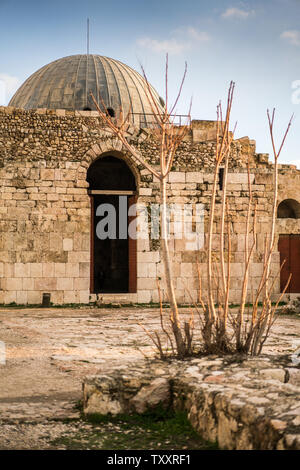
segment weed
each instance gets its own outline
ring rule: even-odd
[[[109,416],[96,414],[89,415],[86,419],[92,428],[79,429],[75,434],[66,434],[52,442],[55,447],[63,445],[67,449],[96,449],[115,450],[138,449],[188,449],[217,450],[216,444],[209,443],[205,441],[197,434],[188,421],[186,413],[158,407],[157,409],[141,414]],[[81,410],[82,403],[77,403]]]

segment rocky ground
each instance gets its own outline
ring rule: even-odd
[[[129,365],[146,355],[150,356],[153,352],[151,341],[139,323],[150,329],[159,328],[159,315],[157,309],[125,308],[31,309],[1,308],[0,313],[0,340],[5,344],[6,362],[0,366],[0,420],[1,424],[0,449],[30,449],[67,448],[65,436],[78,433],[86,436],[86,448],[89,448],[91,441],[87,436],[95,431],[95,426],[80,419],[78,404],[82,396],[82,379],[87,375],[107,372],[122,365]],[[288,354],[292,353],[300,343],[300,318],[285,316],[278,319],[273,332],[263,352]],[[126,431],[117,423],[104,423],[98,428],[103,444],[109,435],[115,436]],[[182,310],[183,315],[188,314],[188,310]],[[180,447],[186,448],[183,441]],[[133,431],[126,429],[129,434]]]

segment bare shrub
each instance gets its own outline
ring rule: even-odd
[[[154,134],[160,143],[160,170],[149,164],[129,141],[127,131],[130,126],[129,113],[124,117],[121,108],[117,118],[111,118],[101,97],[96,98],[90,95],[101,118],[110,130],[122,143],[127,152],[131,155],[153,175],[159,180],[161,209],[160,216],[160,242],[161,256],[164,266],[164,279],[170,307],[170,312],[163,311],[161,289],[158,281],[158,287],[160,306],[161,331],[148,331],[141,325],[153,342],[162,359],[173,356],[181,359],[192,355],[216,353],[220,354],[237,353],[256,355],[260,354],[274,322],[276,309],[288,285],[273,306],[271,300],[276,278],[271,272],[271,261],[274,250],[278,186],[278,160],[291,124],[290,120],[278,152],[275,146],[273,132],[275,109],[272,114],[268,113],[269,128],[274,156],[273,189],[273,204],[270,222],[270,231],[265,241],[265,250],[263,264],[263,270],[257,290],[252,293],[252,305],[247,307],[247,299],[249,295],[249,272],[256,243],[256,206],[252,194],[249,163],[248,164],[248,205],[246,220],[242,285],[240,289],[240,303],[237,314],[230,306],[231,263],[232,253],[231,241],[232,235],[232,222],[230,212],[230,206],[227,195],[227,180],[231,146],[234,138],[234,131],[230,132],[230,118],[235,84],[231,81],[228,93],[227,104],[224,121],[221,103],[217,106],[217,127],[215,165],[207,234],[207,291],[203,294],[202,283],[203,274],[198,266],[199,300],[192,308],[187,321],[182,321],[178,308],[172,274],[172,268],[167,238],[167,193],[166,184],[168,175],[171,170],[176,151],[189,129],[191,113],[185,126],[175,126],[173,112],[180,96],[186,73],[186,67],[175,102],[168,111],[168,57],[166,63],[166,80],[165,109],[163,113],[159,110],[150,85],[144,72],[146,94],[158,128]],[[219,218],[216,217],[216,200],[220,165],[224,165],[222,198]],[[216,221],[219,226],[220,241],[218,251],[213,251],[214,232],[213,228]],[[201,327],[195,327],[195,314]]]

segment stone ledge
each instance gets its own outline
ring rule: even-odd
[[[142,361],[131,366],[112,371],[110,375],[98,375],[86,377],[83,383],[84,414],[98,414],[141,413],[160,404],[166,407],[171,406],[176,410],[185,410],[192,425],[202,437],[212,442],[218,441],[220,448],[246,450],[300,450],[300,414],[299,397],[300,369],[286,357],[262,356],[258,358],[245,358],[208,356],[204,358],[194,359],[187,361],[173,361],[168,363],[156,360]]]

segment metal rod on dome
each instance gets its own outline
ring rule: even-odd
[[[86,76],[86,89],[85,104],[86,109],[88,106],[88,71],[89,59],[88,61],[89,55],[89,18],[87,18],[87,59]]]
[[[89,18],[87,18],[87,55],[89,55]]]

